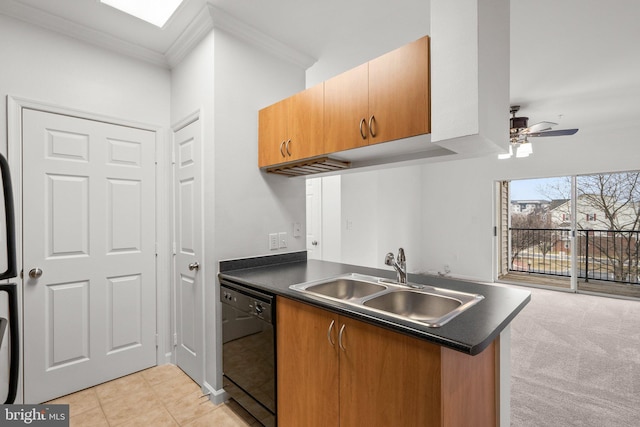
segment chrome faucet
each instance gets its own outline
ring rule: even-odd
[[[398,253],[396,259],[394,259],[394,255],[390,252],[386,254],[385,261],[385,265],[393,266],[397,273],[397,282],[401,284],[407,284],[406,258],[403,248],[399,248]]]

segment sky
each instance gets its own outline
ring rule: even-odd
[[[552,198],[561,198],[548,189],[551,187],[556,186],[566,180],[566,177],[555,177],[553,178],[530,179],[524,180],[511,180],[511,200],[549,200]]]

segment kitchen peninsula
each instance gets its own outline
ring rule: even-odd
[[[499,286],[485,285],[442,277],[408,275],[410,283],[460,292],[483,295],[483,299],[440,327],[422,326],[416,323],[381,317],[343,302],[317,297],[291,288],[291,286],[347,274],[365,275],[394,280],[395,271],[306,259],[306,252],[295,253],[220,262],[220,281],[275,295],[278,426],[308,425],[420,425],[457,426],[461,425],[496,426],[504,419],[502,403],[509,397],[500,386],[508,360],[501,360],[500,335],[530,300],[530,292]]]

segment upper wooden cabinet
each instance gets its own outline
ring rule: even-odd
[[[368,90],[368,64],[364,64],[326,81],[324,93],[325,137],[325,149],[327,153],[335,152],[358,147],[368,145]]]
[[[258,134],[259,142],[258,159],[259,167],[272,165],[315,156],[323,153],[323,83],[315,86],[276,103],[259,111],[259,127]]]
[[[326,81],[325,86],[325,151],[329,153],[429,133],[430,129],[429,66],[429,37],[426,36],[418,40]]]
[[[273,166],[350,149],[430,133],[430,38],[426,36],[284,100],[263,109],[259,113],[259,167]]]
[[[369,144],[385,142],[417,135],[430,133],[429,58],[429,37],[425,37],[393,51],[369,62],[369,120],[373,118],[370,131]]]
[[[472,424],[479,427],[496,427],[496,359],[494,342],[478,356],[471,356],[415,338],[278,296],[276,313],[277,343],[277,414],[279,426],[336,427],[437,426],[454,427]]]

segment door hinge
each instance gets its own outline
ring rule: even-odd
[[[177,333],[174,333],[173,338],[173,343],[174,347],[178,345],[178,340]]]
[[[159,345],[159,335],[157,334],[155,334],[155,343],[156,349]]]
[[[176,255],[176,243],[175,240],[172,244],[172,255]]]
[[[493,233],[494,237],[497,237],[498,233],[497,230],[497,226],[494,226],[493,229]]]

